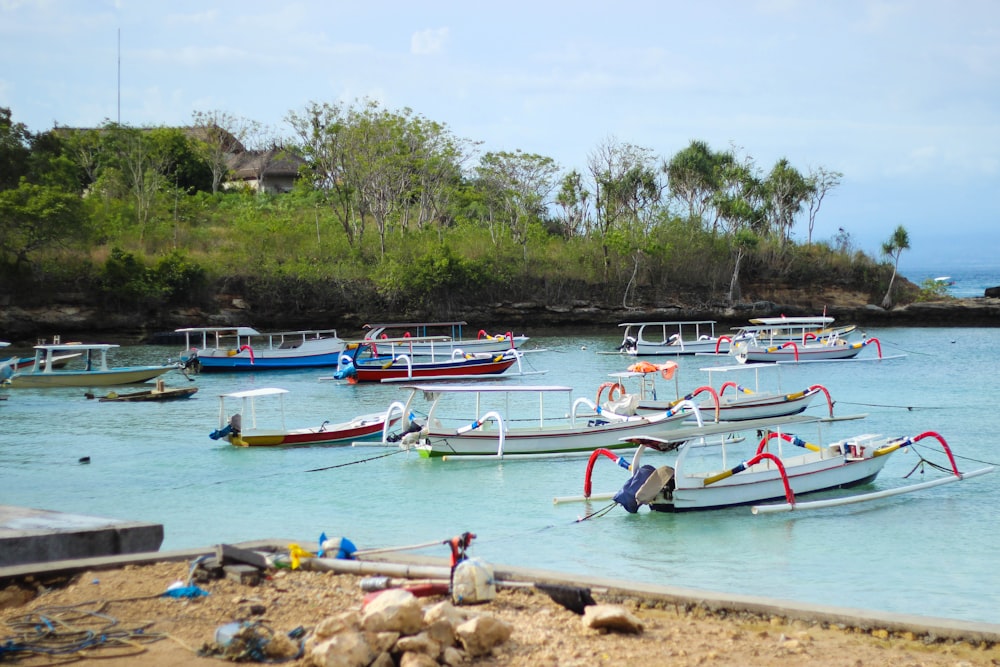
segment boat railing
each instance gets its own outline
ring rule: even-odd
[[[604,417],[612,421],[628,421],[628,416],[615,413],[596,404],[588,398],[584,397],[579,397],[573,403],[571,413],[570,424],[571,428],[576,426],[576,420],[578,416],[578,410],[579,406],[584,405],[590,408],[598,416]]]
[[[488,411],[473,422],[459,428],[455,431],[460,435],[479,428],[491,419],[496,421],[498,425],[498,443],[497,458],[503,458],[504,447],[505,443],[506,427],[502,415],[496,411]]]

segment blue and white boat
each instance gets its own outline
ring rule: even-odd
[[[224,327],[184,328],[175,331],[185,335],[185,348],[181,355],[185,367],[201,371],[249,371],[285,369],[336,367],[345,346],[344,341],[338,337],[335,329],[290,331],[269,333],[262,333],[250,327]]]

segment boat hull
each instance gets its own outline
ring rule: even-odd
[[[201,372],[226,371],[254,371],[309,368],[328,368],[337,366],[341,350],[336,351],[304,355],[276,350],[266,353],[256,350],[252,356],[249,351],[242,351],[231,355],[224,350],[198,351],[197,359]]]
[[[841,360],[852,359],[857,356],[863,348],[850,345],[821,345],[813,347],[799,347],[797,351],[793,348],[787,347],[778,349],[772,348],[762,348],[748,347],[742,357],[748,363],[771,362],[794,362],[828,360]]]
[[[133,367],[135,368],[83,371],[58,371],[30,373],[16,373],[9,380],[10,386],[26,388],[112,386],[146,382],[175,369],[175,365],[164,367],[156,366],[154,367]]]
[[[703,340],[680,341],[669,343],[654,343],[638,341],[635,348],[627,351],[627,354],[635,356],[676,356],[719,353],[724,355],[730,351],[730,344],[729,340],[707,339]]]
[[[517,361],[516,357],[510,356],[497,361],[490,359],[460,359],[443,362],[407,364],[401,360],[387,367],[383,362],[355,365],[356,379],[360,382],[379,382],[397,380],[468,376],[473,375],[495,375],[504,373]]]
[[[746,471],[707,486],[701,485],[706,475],[685,476],[677,480],[677,487],[670,494],[658,496],[649,506],[653,511],[674,512],[717,509],[785,499],[785,489],[779,472],[773,464],[763,462]],[[854,460],[841,455],[822,457],[818,453],[802,456],[800,462],[793,459],[785,462],[789,484],[796,497],[821,491],[857,486],[874,481],[890,457],[884,456]]]
[[[167,401],[188,398],[199,391],[197,387],[181,387],[179,388],[167,388],[160,390],[155,389],[153,390],[123,394],[110,393],[107,395],[99,398],[99,402],[144,402]]]
[[[385,422],[385,415],[366,415],[341,424],[281,431],[260,431],[245,433],[238,436],[232,435],[227,438],[230,444],[241,447],[323,445],[344,445],[352,442],[378,439],[384,430]],[[397,422],[397,418],[390,421],[390,427]]]
[[[626,422],[608,422],[599,418],[590,419],[587,424],[580,427],[535,429],[509,429],[505,434],[501,451],[499,431],[495,429],[491,432],[478,430],[460,434],[455,432],[441,433],[430,432],[417,448],[421,456],[429,458],[473,456],[535,456],[590,455],[595,448],[614,450],[633,450],[637,445],[620,440],[629,436],[658,433],[683,424],[687,413],[679,413],[670,417],[660,418],[632,418]]]
[[[516,336],[512,339],[485,339],[445,341],[430,343],[399,343],[380,345],[378,339],[369,339],[378,346],[379,354],[405,354],[413,356],[430,357],[450,356],[456,349],[466,354],[489,353],[499,353],[518,348],[529,339],[525,336]]]
[[[779,394],[755,394],[745,397],[737,395],[736,397],[724,396],[720,397],[719,414],[719,421],[742,421],[756,419],[764,419],[799,414],[808,408],[816,396],[816,392],[804,392],[797,395]],[[651,413],[666,410],[671,406],[669,401],[640,400],[636,410],[641,413]],[[715,405],[713,401],[706,401],[699,404],[699,409],[705,418],[714,417]]]

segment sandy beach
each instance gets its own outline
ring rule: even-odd
[[[476,614],[491,614],[511,626],[511,637],[484,656],[464,659],[461,664],[574,666],[652,664],[741,666],[772,665],[956,667],[1000,664],[1000,649],[993,642],[945,638],[898,628],[864,627],[670,602],[636,596],[613,595],[594,589],[596,603],[623,606],[641,623],[641,633],[601,632],[585,627],[580,616],[533,587],[500,587],[493,601],[468,607]],[[305,641],[320,622],[343,612],[360,610],[364,599],[360,575],[285,569],[269,570],[253,585],[225,577],[197,584],[208,595],[191,598],[165,597],[164,592],[173,582],[187,582],[190,563],[177,561],[88,570],[43,585],[37,580],[8,585],[0,593],[4,643],[35,637],[40,616],[51,619],[64,635],[87,628],[110,638],[80,652],[11,654],[19,665],[84,664],[161,666],[218,663],[219,657],[200,656],[198,652],[212,642],[217,629],[234,621],[256,623],[276,635],[291,633]],[[284,664],[313,665],[307,654]],[[419,598],[425,606],[439,602],[443,595]]]

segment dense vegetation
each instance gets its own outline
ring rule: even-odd
[[[154,312],[166,306],[210,306],[217,294],[239,295],[259,310],[298,311],[319,303],[330,309],[359,310],[364,303],[403,313],[413,302],[437,317],[456,315],[469,303],[521,302],[568,303],[580,299],[631,307],[667,302],[732,304],[743,299],[750,286],[767,283],[839,285],[878,297],[889,294],[895,266],[857,252],[846,232],[832,239],[813,239],[814,225],[826,193],[839,185],[842,174],[820,168],[803,174],[785,159],[764,170],[735,148],[716,150],[698,140],[665,159],[646,148],[608,139],[590,151],[585,167],[565,171],[549,157],[521,151],[479,153],[477,144],[409,110],[389,111],[368,100],[349,105],[313,104],[286,117],[290,134],[283,138],[253,122],[219,112],[196,112],[190,128],[135,128],[109,122],[92,129],[59,128],[34,134],[0,107],[0,273],[7,302],[30,307],[60,294],[115,310]],[[269,168],[279,160],[295,158],[300,173],[291,191],[278,193],[235,183],[229,159],[236,150],[257,157],[255,182],[265,182]]]

